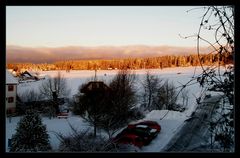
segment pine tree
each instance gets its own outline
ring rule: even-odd
[[[17,125],[16,132],[12,137],[12,146],[10,151],[13,152],[32,152],[43,151],[47,151],[51,150],[51,147],[49,141],[49,136],[47,133],[46,129],[46,125],[43,125],[40,117],[38,113],[33,111],[34,110],[28,110],[23,118],[21,118]]]

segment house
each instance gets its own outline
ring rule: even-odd
[[[45,76],[45,74],[41,74],[37,71],[27,71],[29,75],[30,74],[35,80],[38,80],[45,79],[46,74]]]
[[[35,75],[27,71],[24,71],[23,74],[22,72],[20,76],[22,80],[39,80],[39,78]]]
[[[17,76],[17,72],[13,69],[8,69],[8,70],[15,78]]]
[[[21,78],[24,80],[29,79],[33,79],[33,77],[28,71],[24,71],[24,72],[20,74]]]
[[[92,81],[90,82],[81,89],[81,93],[95,92],[99,92],[109,90],[111,89],[105,84],[103,83],[105,82],[99,81]]]
[[[7,113],[14,113],[16,109],[16,102],[17,90],[17,86],[18,82],[8,70],[6,70],[6,101],[5,101],[6,103],[6,107]]]

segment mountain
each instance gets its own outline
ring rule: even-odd
[[[72,60],[103,59],[114,59],[125,58],[148,57],[154,57],[168,55],[183,55],[192,54],[196,53],[196,47],[187,47],[165,46],[149,46],[143,45],[121,46],[105,46],[89,47],[77,46],[55,47],[26,47],[10,45],[6,47],[6,63],[21,63],[25,62],[32,63],[51,63],[57,61],[68,60]],[[208,48],[202,48],[202,52],[205,53],[209,52]]]

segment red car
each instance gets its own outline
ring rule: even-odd
[[[156,122],[152,121],[144,121],[134,124],[129,124],[127,128],[123,129],[112,141],[118,144],[132,144],[136,146],[141,147],[144,145],[148,145],[157,135],[160,131],[161,130],[161,126]]]
[[[66,111],[62,111],[56,116],[60,119],[61,118],[63,118],[67,119],[68,117],[68,111],[64,110]]]
[[[131,144],[140,148],[144,145],[142,138],[134,134],[124,133],[125,132],[121,133],[114,138],[113,141],[114,143],[121,144]]]
[[[152,129],[156,129],[158,133],[161,131],[161,127],[157,122],[153,121],[144,121],[134,124],[130,124],[129,123],[128,128],[135,128],[139,125],[145,125],[151,128]]]

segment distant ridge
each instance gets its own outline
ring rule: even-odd
[[[154,57],[168,55],[185,55],[192,54],[196,53],[196,47],[188,47],[166,46],[153,46],[141,45],[119,46],[99,46],[93,47],[77,46],[55,47],[25,47],[12,45],[6,46],[6,63],[27,63],[25,62],[33,63],[52,63],[57,61],[68,60],[94,59],[117,59],[126,58],[149,57]],[[206,53],[210,51],[208,48],[204,47],[200,49],[202,53]]]

